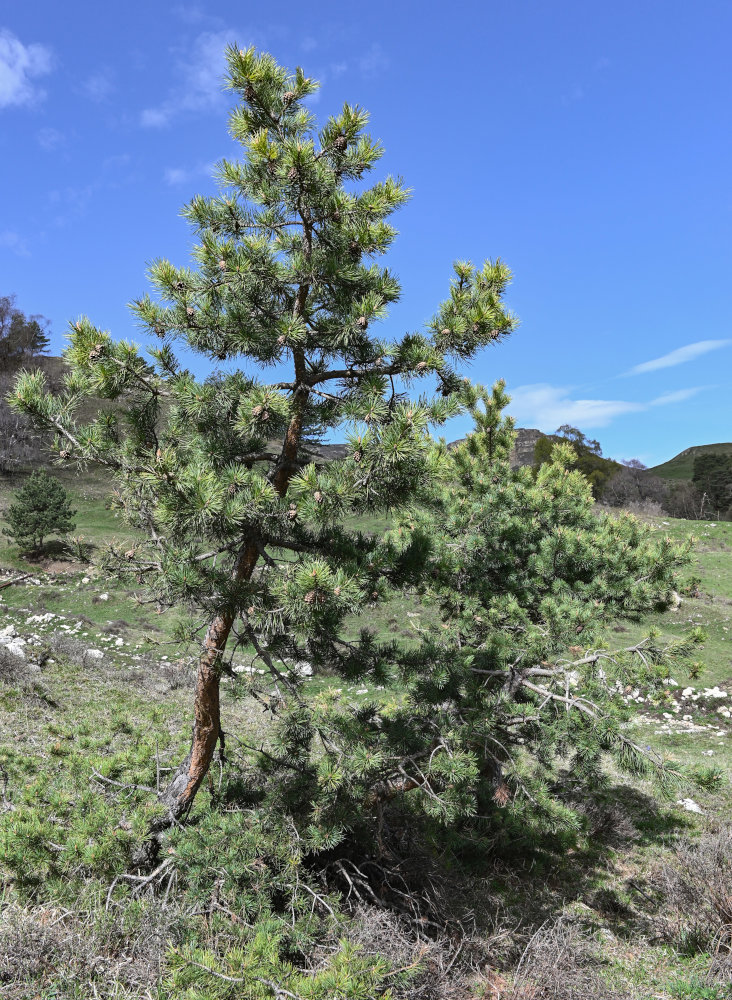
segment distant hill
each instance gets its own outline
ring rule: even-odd
[[[674,480],[691,480],[693,473],[693,466],[695,458],[701,455],[713,453],[720,454],[732,454],[732,442],[693,446],[684,450],[668,461],[649,469],[648,472],[663,479]]]
[[[510,458],[512,468],[534,464],[534,447],[540,438],[548,437],[553,441],[559,441],[563,439],[553,434],[546,435],[538,429],[526,428],[516,428],[516,439]],[[30,361],[26,367],[42,369],[46,374],[50,387],[55,390],[60,389],[66,365],[61,357],[39,356]],[[343,458],[348,452],[348,447],[345,443],[319,444],[306,451],[306,455],[318,461],[325,462]],[[42,435],[32,432],[32,454],[30,460],[31,466],[44,466],[49,463],[50,454],[47,440]],[[3,411],[7,406],[4,397],[12,385],[15,372],[0,372],[0,419]],[[91,419],[99,409],[106,405],[103,401],[91,400],[81,407],[79,414],[80,420]],[[732,450],[732,444],[719,446],[710,446],[713,451],[715,448]],[[455,440],[450,447],[460,442]]]

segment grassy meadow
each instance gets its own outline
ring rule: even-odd
[[[105,504],[103,483],[90,476],[67,479],[90,562],[80,560],[61,545],[52,545],[46,557],[29,563],[5,538],[0,544],[0,576],[30,572],[30,579],[0,591],[0,629],[13,626],[25,641],[23,660],[0,652],[0,995],[11,1000],[218,998],[255,996],[211,975],[209,987],[189,987],[179,971],[185,950],[237,937],[241,916],[200,902],[201,884],[214,886],[227,875],[184,865],[213,804],[222,801],[226,769],[215,769],[196,801],[191,827],[173,832],[165,877],[149,883],[125,874],[125,859],[155,810],[155,791],[188,749],[195,652],[171,643],[171,617],[136,601],[136,590],[106,577],[94,566],[95,554],[106,539],[132,537]],[[529,856],[522,840],[449,874],[451,901],[465,935],[460,947],[428,938],[398,946],[401,931],[381,911],[358,908],[332,922],[332,942],[347,940],[367,954],[382,953],[392,967],[377,994],[394,997],[479,997],[509,1000],[634,998],[721,1000],[732,995],[725,978],[709,976],[716,958],[704,925],[711,898],[732,899],[732,842],[726,825],[732,821],[729,696],[732,692],[732,524],[653,518],[654,530],[697,541],[693,562],[681,577],[681,605],[649,622],[667,636],[679,635],[690,624],[703,626],[708,636],[695,678],[672,677],[662,697],[649,701],[638,691],[634,734],[643,743],[686,764],[718,767],[721,781],[711,793],[683,786],[661,800],[643,783],[612,783],[585,802],[586,828],[573,840],[560,837]],[[223,710],[230,758],[235,760],[256,740],[264,724],[261,708],[246,696],[234,698],[233,680],[224,681]],[[375,611],[369,623],[380,636],[409,640],[418,605],[399,602]],[[283,996],[330,997],[316,971]],[[375,695],[354,683],[341,696],[358,703]],[[0,483],[0,509],[4,508],[18,482]],[[636,631],[617,625],[617,645],[628,645]],[[719,934],[717,959],[725,950],[724,931]],[[326,689],[334,683],[328,678],[312,679]]]

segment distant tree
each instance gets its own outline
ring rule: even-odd
[[[646,465],[637,459],[622,460],[618,471],[607,480],[602,492],[601,499],[611,506],[628,508],[636,505],[651,504],[662,505],[668,492],[666,484],[659,478],[649,473]]]
[[[23,487],[16,493],[14,501],[4,514],[10,528],[3,529],[3,534],[12,538],[21,549],[40,549],[46,537],[52,534],[64,534],[74,529],[76,511],[72,510],[67,492],[59,481],[41,470],[33,473]]]
[[[579,429],[568,424],[563,424],[554,432],[557,436],[571,444],[576,455],[576,468],[585,475],[592,487],[593,495],[597,500],[601,497],[608,481],[620,468],[618,463],[603,457],[600,444],[597,440],[588,438]],[[534,454],[534,467],[538,470],[543,464],[551,459],[553,447],[557,442],[548,437],[543,437],[536,442]]]
[[[694,461],[692,479],[694,485],[698,491],[706,495],[711,511],[716,512],[717,517],[725,516],[729,511],[732,504],[732,455],[728,455],[716,453],[709,453],[697,456]]]
[[[663,503],[664,508],[670,516],[682,519],[699,520],[709,516],[709,501],[707,496],[697,488],[695,484],[687,480],[678,480],[668,486],[666,498]]]
[[[550,460],[552,451],[555,443],[550,437],[543,435],[536,441],[534,448],[534,460],[533,465],[536,472],[546,462]]]
[[[48,321],[41,315],[27,316],[15,306],[15,295],[0,297],[0,373],[10,371],[21,363],[47,351],[50,344],[50,339],[47,334]]]
[[[24,464],[28,462],[32,453],[32,428],[27,418],[9,408],[0,401],[0,475],[8,475]]]

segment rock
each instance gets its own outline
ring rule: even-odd
[[[109,594],[107,593],[103,593],[99,595],[99,600],[101,601],[105,601],[105,602],[109,600]]]
[[[676,804],[681,806],[686,811],[699,814],[703,814],[703,811],[699,805],[691,798],[677,800]]]
[[[83,656],[83,660],[95,660],[97,661],[103,659],[104,655],[103,651],[96,649],[91,648],[86,650]]]

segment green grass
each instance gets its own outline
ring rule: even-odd
[[[41,900],[45,911],[78,913],[81,926],[99,935],[118,912],[134,928],[146,909],[129,909],[130,891],[116,887],[107,904],[110,882],[125,869],[125,845],[144,830],[154,804],[150,793],[112,786],[93,776],[92,768],[111,781],[156,786],[187,750],[192,708],[191,667],[174,665],[181,651],[167,644],[173,617],[135,603],[135,589],[121,585],[59,550],[52,560],[28,563],[11,544],[0,543],[0,569],[30,569],[40,584],[11,587],[1,592],[0,618],[38,636],[28,648],[28,661],[39,656],[65,623],[74,634],[70,642],[104,650],[104,659],[87,665],[74,654],[54,653],[40,672],[0,679],[0,772],[12,810],[0,811],[0,878],[8,905],[27,907]],[[517,844],[513,858],[492,858],[475,904],[480,934],[500,932],[495,955],[512,935],[520,942],[522,930],[565,913],[590,934],[603,961],[602,977],[616,989],[634,988],[638,998],[721,1000],[730,994],[704,980],[711,956],[704,953],[689,955],[653,934],[661,906],[652,887],[654,871],[675,845],[732,818],[730,723],[693,701],[684,710],[696,724],[716,727],[693,733],[662,732],[664,704],[642,704],[633,729],[639,740],[686,765],[714,764],[726,774],[714,792],[681,789],[668,800],[655,799],[650,785],[616,783],[595,797],[603,809],[627,818],[633,832],[620,837],[612,826],[594,833],[591,822],[570,850],[563,841],[528,861]],[[693,535],[698,539],[693,561],[681,577],[699,577],[701,597],[683,596],[680,609],[657,616],[653,622],[668,638],[682,633],[689,624],[702,624],[708,636],[699,679],[676,678],[680,686],[732,685],[732,523],[690,522],[656,517],[653,529],[681,540]],[[112,536],[131,537],[105,505],[103,480],[64,476],[79,511],[77,532],[97,548]],[[231,756],[238,754],[237,735],[254,744],[267,723],[259,707],[246,699],[234,700],[227,680],[222,703]],[[381,637],[408,642],[419,606],[403,599],[373,609],[367,624]],[[15,996],[70,999],[86,995],[58,972],[48,971]],[[209,917],[193,913],[183,920],[183,941],[205,943],[212,932]],[[346,685],[326,677],[312,679],[314,687],[342,687],[343,697],[357,703],[374,697],[367,685]],[[219,776],[197,796],[194,819],[206,819],[219,780]],[[45,625],[26,626],[27,617],[49,611],[65,617]],[[681,810],[674,799],[692,795],[704,812],[699,816]],[[148,996],[142,989],[120,986],[118,997],[130,1000]],[[390,526],[386,519],[360,523],[362,530],[383,531]],[[18,482],[0,484],[0,509]],[[615,635],[619,646],[634,638],[636,629]]]
[[[664,479],[675,480],[692,480],[694,459],[702,454],[732,454],[732,442],[695,446],[686,449],[671,459],[648,470],[652,474]]]

